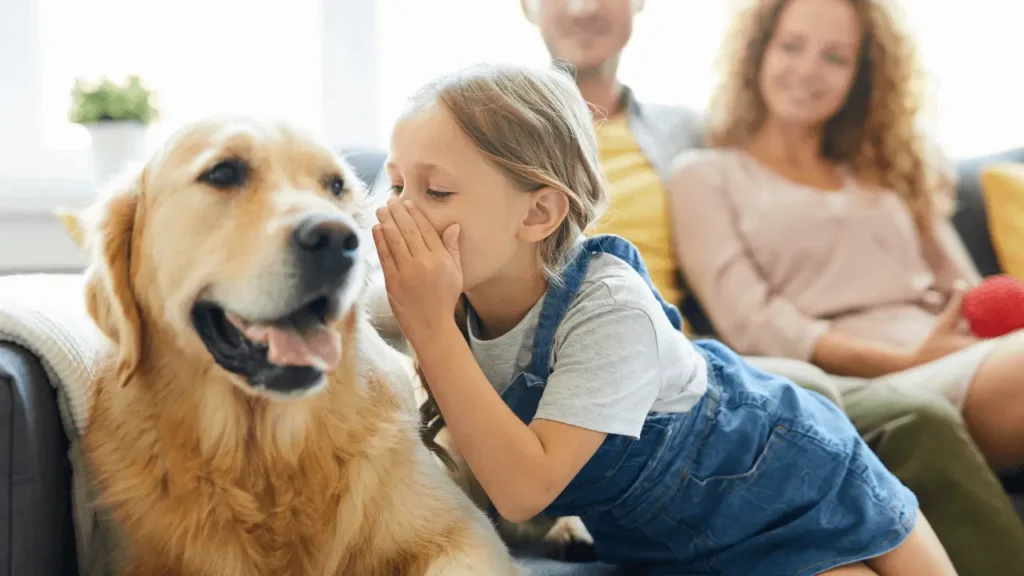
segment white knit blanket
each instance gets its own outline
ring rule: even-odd
[[[70,444],[69,455],[73,471],[73,506],[76,528],[76,542],[80,572],[84,576],[102,576],[108,573],[109,541],[106,529],[91,505],[92,492],[79,439],[88,422],[90,387],[99,356],[110,344],[87,315],[84,297],[84,276],[76,274],[34,274],[30,275],[0,276],[0,341],[12,342],[28,349],[40,359],[50,381],[56,386],[61,415]]]
[[[84,276],[75,274],[32,274],[28,275],[0,276],[0,340],[13,342],[29,349],[39,357],[51,381],[58,384],[67,396],[72,423],[77,431],[84,430],[88,417],[87,400],[89,383],[92,379],[99,355],[108,343],[87,315],[84,297]]]

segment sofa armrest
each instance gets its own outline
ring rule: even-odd
[[[77,569],[71,501],[71,466],[67,456],[68,444],[61,421],[55,390],[38,360],[31,352],[17,345],[0,342],[0,575],[21,576],[56,576],[77,574]]]

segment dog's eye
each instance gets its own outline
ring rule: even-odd
[[[345,183],[342,177],[336,175],[328,178],[327,185],[328,190],[336,197],[341,197],[345,191]]]
[[[239,160],[226,160],[217,163],[199,177],[199,181],[209,184],[217,188],[225,189],[242,186],[245,182],[249,172],[248,165]]]

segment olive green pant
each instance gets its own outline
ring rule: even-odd
[[[751,357],[748,361],[765,371],[789,378],[801,386],[823,394],[841,407],[884,464],[918,496],[921,510],[932,526],[961,576],[1024,575],[1024,525],[1002,485],[970,437],[960,412],[944,398],[905,394],[882,382],[863,380],[856,386],[837,387],[834,379],[810,364],[783,359]],[[852,379],[842,379],[847,385]]]

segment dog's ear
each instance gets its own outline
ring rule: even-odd
[[[64,227],[67,234],[78,247],[85,248],[85,233],[83,229],[84,225],[80,218],[69,210],[58,208],[55,212],[56,217],[60,220]]]
[[[100,201],[87,209],[83,218],[75,219],[91,259],[86,275],[86,302],[88,313],[98,327],[115,345],[118,351],[117,377],[123,386],[135,373],[141,358],[141,321],[133,287],[131,265],[141,207],[141,201],[144,173],[140,171],[125,175]]]

